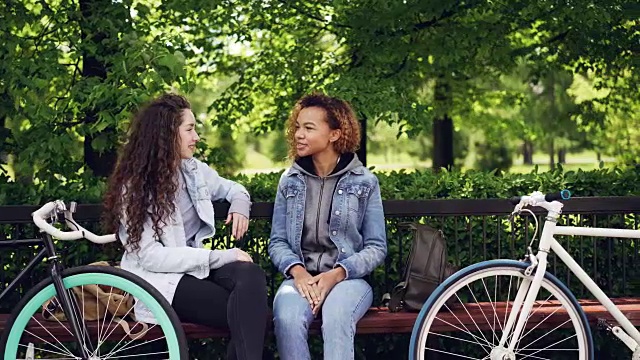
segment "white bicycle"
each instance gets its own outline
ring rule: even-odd
[[[414,326],[410,342],[409,359],[474,359],[497,360],[543,359],[572,359],[589,360],[594,359],[594,347],[590,328],[584,311],[567,286],[547,271],[547,257],[552,250],[556,255],[606,309],[619,325],[603,324],[633,352],[632,360],[640,360],[640,332],[559,243],[553,236],[560,235],[630,238],[640,238],[640,230],[561,226],[555,225],[564,205],[557,200],[567,200],[571,195],[566,189],[559,193],[545,195],[539,192],[514,199],[515,207],[512,216],[523,211],[532,212],[525,207],[542,207],[548,211],[540,239],[537,253],[533,253],[529,245],[526,261],[518,261],[505,259],[485,261],[462,269],[447,279],[432,293],[423,306]]]

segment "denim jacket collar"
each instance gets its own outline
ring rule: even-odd
[[[181,158],[181,162],[180,166],[183,171],[186,172],[190,173],[195,171],[196,169],[197,171],[198,163],[195,158],[191,157],[192,158],[182,159]]]

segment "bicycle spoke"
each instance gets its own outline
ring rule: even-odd
[[[43,329],[48,333],[50,337],[57,340],[57,338],[46,328],[48,327],[43,326],[37,318],[33,317],[31,318]],[[58,342],[64,349],[68,354],[72,354],[59,340]],[[25,334],[26,333],[39,338],[41,338],[27,330],[25,330]],[[71,333],[67,328],[63,326],[67,331],[68,331],[70,335]],[[54,344],[48,344],[50,345],[57,348]],[[55,319],[57,320],[59,324],[61,324],[60,320]],[[62,351],[63,350],[58,348],[58,350]],[[46,311],[50,312],[48,309]]]
[[[505,312],[504,323],[506,327],[509,310],[509,306],[512,281],[513,280],[513,276],[510,276],[509,279],[509,284],[507,297],[506,304],[506,310]],[[518,285],[516,283],[516,289]]]
[[[483,347],[488,347],[490,351],[492,348],[492,347],[488,345],[484,345],[476,341],[476,342],[469,340],[439,333],[435,332],[428,332],[437,336],[453,339],[469,343],[473,344],[477,344]],[[490,352],[487,351],[488,355]]]
[[[73,336],[72,332],[59,320],[58,320],[50,310],[45,308],[44,310],[51,316],[51,318],[55,319],[57,323],[69,333],[69,335],[71,335]],[[34,317],[31,318],[36,321],[40,326],[46,330],[46,327],[45,327]]]
[[[106,358],[112,357],[114,353],[115,354],[125,350],[129,350],[140,346],[148,344],[164,339],[164,337],[159,337],[161,338],[155,338],[150,340],[146,340],[145,342],[138,343],[132,346],[127,346],[134,342],[130,341],[124,344],[124,345],[121,349],[115,350],[117,346],[112,349],[110,353],[106,355],[105,354]],[[124,338],[119,341],[118,346],[122,341]]]
[[[493,318],[493,326],[492,328],[494,332],[494,336],[495,334],[495,322],[497,315],[497,313],[495,305],[488,290],[485,281],[484,283],[484,279],[482,279],[482,282],[484,286],[486,292],[489,299],[489,303],[490,303],[493,310],[494,315]],[[498,322],[498,323],[500,327],[501,331],[503,331],[502,325]],[[498,341],[499,343],[499,339],[497,339]]]
[[[113,332],[117,326],[117,325],[112,328],[112,329],[104,338],[100,337],[98,339],[98,347],[100,347],[102,343],[106,341],[108,338]],[[112,316],[106,329],[103,333],[103,336],[108,330],[112,325],[115,317],[116,316]],[[120,308],[121,302],[120,302],[114,312],[115,313],[117,314]],[[110,302],[113,289],[111,286],[109,298],[109,302],[107,304]],[[105,309],[105,319],[107,316],[108,305]],[[130,309],[125,316],[126,317],[132,309]]]
[[[75,317],[78,322],[77,324],[80,331],[81,331],[80,335],[83,342],[82,345],[84,349],[87,354],[91,353],[87,345],[87,341],[91,342],[91,337],[89,332],[86,326],[86,322],[84,318],[84,311],[81,313],[79,313],[79,306],[77,302],[77,298],[75,294],[71,289],[67,289],[70,301],[70,306],[75,315]],[[82,303],[84,307],[84,302],[82,302]]]
[[[103,340],[106,341],[111,335],[118,327],[117,323],[116,325],[114,325],[110,331]],[[125,318],[129,315],[132,310],[133,312],[133,306],[132,308],[127,311],[127,313],[122,317]],[[112,322],[113,320],[115,318],[112,318]],[[138,324],[139,322],[135,323]],[[111,322],[110,325],[111,327]],[[123,319],[122,321],[124,321]],[[118,307],[119,309],[119,306]]]
[[[547,350],[550,347],[568,340],[576,336],[577,335],[570,336],[572,337],[562,339],[550,345],[546,348],[538,350],[530,355],[524,356],[520,359],[523,359],[531,356],[541,351]],[[568,351],[565,349],[563,349],[563,351]],[[556,351],[558,350],[554,349],[552,350]],[[574,351],[578,351],[577,349]],[[525,349],[520,349],[523,350]]]
[[[529,347],[541,339],[545,337],[555,330],[559,328],[569,322],[571,320],[568,320],[563,323],[559,325],[551,331],[549,332],[544,333],[544,334],[535,340],[530,343],[526,346],[520,349],[520,351],[527,349]],[[568,340],[576,336],[577,335],[572,335],[571,337],[565,338],[560,341],[560,342]]]
[[[526,335],[521,336],[520,340],[521,340],[530,333],[543,323],[546,320],[554,314],[559,310],[560,310],[560,307],[557,307],[552,313],[548,315],[525,334]],[[560,327],[561,326],[567,323],[572,320],[569,319],[562,324],[552,330],[548,332],[543,336],[545,336],[549,334]]]
[[[527,335],[533,331],[539,326],[547,319],[560,309],[559,306],[554,312],[546,317],[537,324],[523,335],[520,338],[516,346],[517,348],[519,345],[521,340],[525,338]],[[525,329],[529,319],[545,304],[541,303],[536,309],[536,310],[529,314],[525,323],[525,327],[522,329]],[[553,296],[551,295],[544,301],[547,302]]]
[[[483,358],[479,359],[480,358],[471,357],[463,355],[453,353],[437,349],[429,348],[426,349],[437,352],[442,353],[449,355],[455,356],[459,358],[471,359],[474,360],[482,360],[486,358],[487,357]]]
[[[101,331],[102,327],[100,325],[100,316],[97,316],[97,345],[95,351],[94,349],[94,354],[97,354],[99,357],[100,351],[100,347]],[[99,307],[99,303],[98,292],[97,290],[95,295],[96,305],[96,310],[97,312],[100,308]],[[106,313],[105,314],[105,321],[103,321],[103,326],[106,321]],[[84,296],[84,291],[83,294]],[[106,312],[106,308],[105,311]]]
[[[451,310],[445,302],[444,306],[449,312],[460,324],[465,330],[466,332],[470,334],[471,332],[466,326],[458,317],[453,310],[452,312]]]
[[[436,317],[436,319],[454,328],[455,329],[463,332],[478,340],[484,341],[485,342],[487,346],[491,347],[492,345],[485,339],[479,337],[470,332],[465,331],[454,325],[450,323],[445,320]],[[479,345],[484,346],[484,345],[477,341],[476,341]]]
[[[498,320],[497,322],[502,332],[504,332],[504,329],[498,318],[496,309],[495,304],[494,302],[493,305],[494,315],[493,322],[494,327],[495,329],[496,319]],[[494,300],[495,298],[497,302],[498,288],[498,283],[497,274],[495,277],[494,296]]]
[[[480,310],[480,311],[487,322],[488,326],[489,325],[489,321],[485,313],[482,308],[482,306],[478,306]],[[494,328],[491,328],[493,337],[491,343],[494,344],[493,341],[493,340],[497,339],[499,342],[499,339],[496,334]],[[467,284],[467,288],[470,292],[474,300],[474,302],[479,303],[475,295],[468,285]],[[484,283],[484,279],[482,279],[483,285]],[[485,284],[485,288],[486,290],[486,286]]]
[[[104,359],[115,359],[128,358],[134,356],[140,356],[137,354],[135,355],[128,355],[113,357],[108,357]],[[146,353],[142,355],[146,355],[144,356],[154,355],[167,354],[167,352],[156,352],[152,353]]]
[[[456,293],[456,297],[462,306],[469,317],[476,327],[476,328],[480,333],[487,344],[491,344],[486,338],[473,318],[467,309],[467,308],[458,296]]]
[[[65,349],[61,349],[55,345],[46,340],[39,336],[25,329],[25,333],[36,338],[40,340],[44,343],[56,349],[61,352],[65,350],[67,354],[74,356],[73,355],[63,344],[58,341],[58,343]],[[47,331],[50,335],[52,338],[56,339],[51,333]],[[25,345],[21,344],[18,345],[21,346],[26,347]]]
[[[72,355],[74,354],[68,353],[65,354],[65,353],[53,351],[37,347],[34,347],[35,350],[38,350],[44,352],[59,355],[69,356],[68,355],[72,356],[71,359],[76,359],[76,357]],[[28,347],[22,344],[19,344],[19,347]]]

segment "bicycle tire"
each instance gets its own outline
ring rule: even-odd
[[[455,289],[461,289],[461,283],[469,282],[475,274],[486,272],[496,269],[516,270],[521,273],[528,267],[528,263],[511,260],[491,260],[472,265],[462,269],[450,277],[437,288],[426,301],[418,315],[412,331],[409,350],[409,360],[418,360],[423,359],[427,340],[427,335],[430,329],[424,329],[427,324],[432,324],[436,316],[446,300],[442,298]],[[594,360],[594,350],[592,334],[585,314],[574,295],[563,283],[547,271],[543,280],[543,285],[552,287],[562,295],[570,308],[566,311],[572,311],[576,315],[577,323],[573,325],[579,327],[585,346],[585,360]],[[438,309],[434,309],[437,305]]]
[[[65,288],[69,289],[75,286],[97,284],[111,286],[125,291],[141,301],[150,309],[159,325],[167,338],[167,347],[170,359],[188,360],[187,340],[179,318],[169,303],[158,290],[137,275],[118,268],[103,266],[92,266],[88,265],[64,270],[61,274]],[[0,340],[0,352],[4,359],[15,359],[18,349],[19,342],[33,314],[40,310],[45,301],[57,295],[52,280],[50,277],[42,281],[25,294],[12,313]]]

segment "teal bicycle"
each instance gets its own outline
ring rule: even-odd
[[[0,302],[40,263],[46,258],[50,276],[38,284],[25,294],[12,313],[0,340],[0,353],[3,359],[67,359],[88,360],[111,359],[188,359],[187,340],[180,321],[168,301],[152,286],[141,278],[127,271],[111,266],[84,266],[64,269],[54,246],[54,238],[60,240],[74,240],[85,239],[100,244],[116,241],[115,234],[98,236],[79,225],[72,217],[76,207],[75,203],[66,204],[59,200],[46,204],[32,214],[33,220],[41,231],[41,239],[1,241],[0,247],[31,246],[35,245],[42,246],[41,250],[5,289],[0,294]],[[156,319],[157,324],[145,324],[135,320],[134,306],[144,306],[150,310]],[[59,222],[65,224],[73,231],[62,231],[52,225]]]

